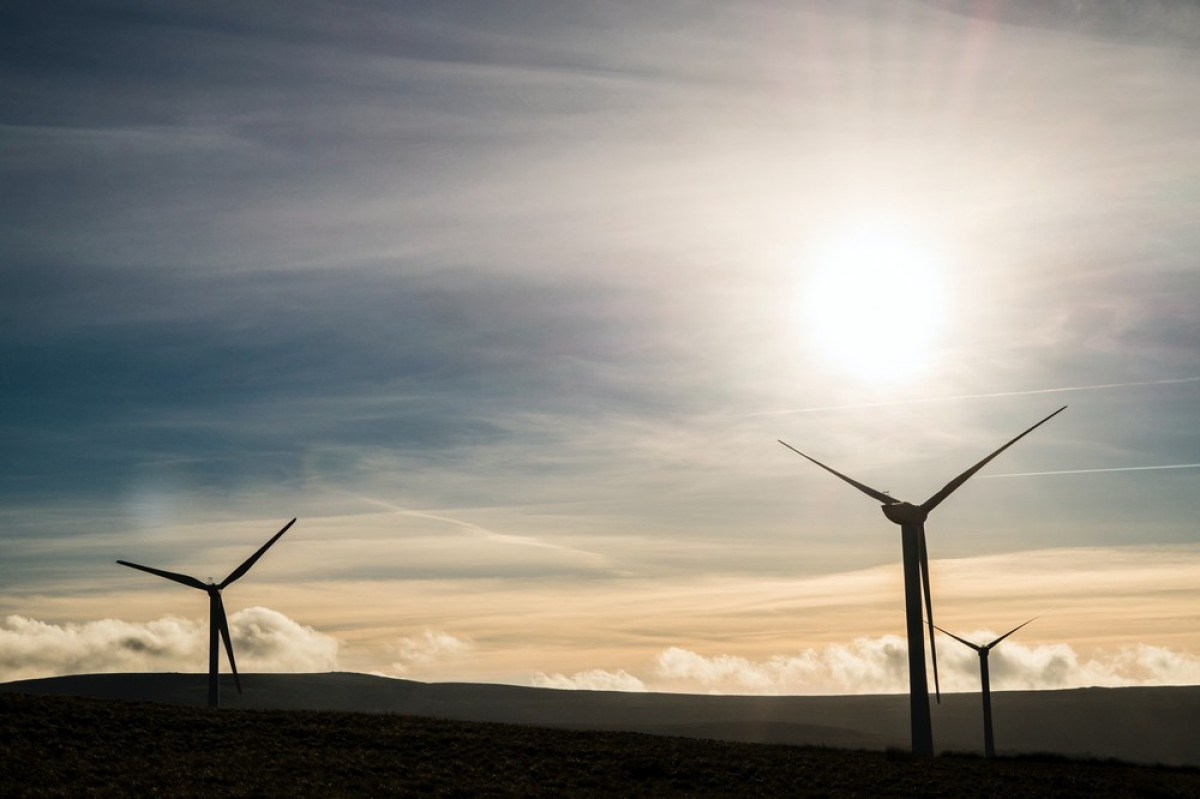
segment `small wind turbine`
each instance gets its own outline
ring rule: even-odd
[[[222,590],[246,574],[262,555],[297,521],[294,517],[264,545],[219,583],[205,582],[190,576],[145,566],[122,560],[116,560],[119,564],[150,573],[207,592],[209,599],[209,659],[208,706],[215,707],[219,705],[219,649],[218,634],[223,641],[238,692],[242,692],[233,651],[228,623],[221,595]]]
[[[1038,617],[1034,617],[985,645],[978,645],[962,638],[940,627],[935,625],[936,629],[976,651],[979,655],[982,691],[985,757],[994,759],[995,753],[990,695],[990,684],[988,655],[993,648],[1003,640]]]
[[[910,692],[910,715],[912,751],[916,754],[929,756],[933,754],[932,732],[923,642],[922,593],[924,598],[936,692],[940,702],[928,562],[924,524],[930,512],[995,457],[1067,407],[1063,406],[999,448],[951,481],[920,506],[901,501],[884,492],[871,488],[842,474],[780,440],[781,444],[883,504],[882,511],[888,519],[901,527]]]

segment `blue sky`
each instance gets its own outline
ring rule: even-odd
[[[892,688],[876,656],[901,629],[897,533],[870,502],[774,443],[779,437],[872,485],[918,502],[994,447],[1064,403],[1072,407],[1000,458],[940,508],[929,526],[936,608],[953,630],[1005,630],[1052,605],[1056,612],[1021,632],[1032,686],[1065,657],[1095,680],[1134,680],[1113,663],[1150,651],[1170,652],[1174,680],[1200,680],[1198,494],[1200,451],[1200,139],[1200,12],[1195,3],[1011,3],[989,16],[973,3],[525,3],[11,3],[0,26],[0,397],[5,455],[1,460],[0,666],[9,677],[131,665],[119,642],[144,634],[170,655],[137,667],[189,667],[179,645],[203,611],[190,594],[115,567],[117,557],[219,578],[293,515],[301,521],[226,601],[290,643],[262,667],[341,667],[432,678],[718,690],[859,691],[833,667],[837,647],[883,671],[867,688]],[[823,342],[813,307],[840,309],[813,289],[841,242],[884,230],[933,266],[938,307],[912,312],[914,274],[896,257],[860,283],[880,311],[863,322],[866,374]],[[936,316],[914,363],[884,375],[878,365],[905,363],[901,332]],[[819,675],[777,667],[807,653],[824,665]],[[69,656],[50,640],[74,640],[85,655]]]

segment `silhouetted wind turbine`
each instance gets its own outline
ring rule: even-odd
[[[926,542],[924,524],[929,513],[995,457],[1067,407],[1063,406],[999,448],[951,481],[920,506],[901,501],[884,492],[869,487],[842,474],[780,440],[783,445],[883,504],[882,511],[887,518],[901,527],[909,670],[912,751],[917,755],[933,755],[932,733],[923,643],[922,594],[924,598],[936,692],[940,701]]]
[[[242,692],[233,651],[229,628],[221,595],[222,590],[246,574],[264,553],[296,522],[295,517],[251,556],[219,583],[205,583],[190,576],[145,566],[122,560],[116,560],[119,564],[150,573],[206,592],[209,597],[209,660],[208,705],[215,708],[219,703],[219,651],[218,634],[223,641],[238,692]]]
[[[938,626],[934,625],[936,629],[976,651],[980,657],[984,734],[985,757],[994,758],[995,754],[990,695],[990,684],[988,655],[993,648],[1003,640],[1038,617],[1034,617],[985,645],[978,645],[964,639]]]

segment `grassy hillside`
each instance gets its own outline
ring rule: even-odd
[[[1200,771],[1072,761],[1060,758],[983,760],[973,756],[918,759],[887,753],[711,741],[617,732],[591,732],[377,714],[203,708],[11,693],[0,694],[0,796],[177,796],[819,796],[1127,796],[1190,797],[1200,795]]]

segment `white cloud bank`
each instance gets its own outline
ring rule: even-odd
[[[1069,688],[1091,686],[1109,687],[1200,684],[1200,656],[1145,644],[1131,645],[1097,653],[1091,657],[1081,657],[1067,644],[1029,646],[1001,644],[989,656],[992,687],[1001,689]],[[978,687],[978,657],[967,649],[967,655],[974,679],[965,688]],[[966,671],[964,662],[956,658],[952,663],[956,665],[956,674]],[[963,690],[962,680],[956,680],[951,689]],[[991,640],[983,633],[975,640]]]
[[[560,673],[549,674],[540,672],[532,678],[532,685],[538,687],[571,690],[616,691],[633,692],[644,692],[648,690],[643,681],[622,669],[612,672],[601,669],[593,669],[568,676]]]
[[[851,643],[808,649],[796,655],[777,655],[758,660],[727,654],[708,656],[680,647],[665,648],[654,660],[653,678],[644,680],[625,671],[588,670],[571,675],[538,673],[530,680],[534,686],[578,690],[659,691],[724,694],[795,695],[902,693],[907,691],[907,645],[901,637],[888,635],[876,638],[857,638]],[[1093,686],[1107,687],[1200,684],[1200,656],[1142,644],[1101,651],[1083,658],[1068,644],[1026,645],[1010,640],[994,649],[990,656],[991,685],[995,690],[1060,689]],[[961,645],[940,639],[938,650],[942,690],[954,692],[975,691],[979,688],[978,655]],[[985,642],[996,637],[991,631],[979,631],[968,638]]]
[[[591,669],[570,674],[538,672],[530,679],[533,686],[562,689],[640,692],[647,691],[773,695],[901,693],[907,690],[907,647],[902,637],[887,635],[756,659],[730,654],[705,655],[676,645],[660,651],[646,675],[620,670]],[[83,623],[51,624],[15,614],[0,621],[0,681],[85,673],[163,671],[199,672],[206,667],[208,636],[207,622],[168,616],[139,624],[111,618]],[[1200,684],[1200,655],[1144,644],[1096,650],[1084,656],[1066,643],[1026,644],[1010,638],[993,650],[990,657],[992,688],[1005,690]],[[267,608],[249,607],[229,617],[240,670],[272,672],[316,672],[338,670],[340,641]],[[400,639],[391,673],[405,675],[450,664],[477,651],[473,641],[428,628],[420,634]],[[972,650],[939,636],[938,645],[941,686],[946,691],[977,691],[979,686],[978,658]],[[991,630],[978,630],[964,635],[968,640],[989,641],[997,635]]]
[[[797,655],[776,655],[760,661],[724,654],[708,657],[680,647],[670,647],[657,656],[655,666],[655,675],[673,690],[745,694],[879,693],[907,690],[907,646],[900,637],[888,635],[877,638],[859,638],[849,645],[832,645],[819,649],[808,649]]]
[[[140,624],[110,618],[81,623],[51,624],[12,614],[0,622],[0,681],[89,673],[167,671],[197,672],[207,669],[208,623],[168,616]],[[240,671],[284,672],[317,672],[337,670],[339,640],[300,624],[278,612],[264,607],[249,607],[228,617],[233,645]]]

